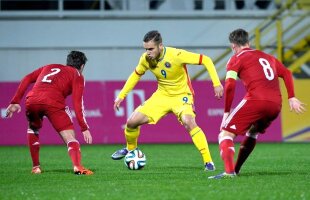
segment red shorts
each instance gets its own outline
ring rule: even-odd
[[[269,101],[259,100],[243,100],[239,104],[230,114],[227,118],[224,125],[223,130],[229,131],[237,135],[243,135],[252,127],[259,133],[264,133],[274,119],[276,119],[281,110],[281,104]]]
[[[51,105],[38,104],[34,104],[27,100],[26,103],[26,115],[29,123],[29,127],[35,131],[37,131],[42,127],[43,117],[46,116],[49,120],[56,131],[59,133],[60,131],[74,129],[71,115],[70,111],[68,107],[59,108],[50,106]]]

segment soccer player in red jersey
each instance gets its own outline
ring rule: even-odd
[[[83,102],[84,78],[82,74],[87,59],[84,53],[77,51],[71,51],[67,57],[67,65],[55,64],[47,65],[39,68],[27,75],[23,78],[19,86],[6,111],[6,117],[11,118],[14,112],[20,112],[21,110],[20,102],[26,91],[29,86],[34,83],[33,87],[26,96],[26,114],[28,121],[27,139],[33,164],[32,173],[37,174],[41,174],[41,169],[39,159],[39,151],[40,147],[39,136],[39,130],[42,126],[43,119],[44,115],[48,118],[52,125],[67,145],[68,149],[68,153],[72,161],[74,173],[77,174],[91,175],[93,172],[83,167],[81,163],[81,156],[80,145],[77,139],[76,139],[72,120],[72,116],[69,109],[65,104],[66,97],[72,94],[74,109],[86,143],[91,144],[92,142],[92,137],[87,123],[85,119]]]
[[[261,51],[250,48],[248,33],[242,29],[238,29],[229,34],[229,38],[234,55],[230,59],[227,64],[227,70],[225,84],[225,107],[221,127],[221,132],[219,135],[219,142],[220,154],[225,166],[225,172],[218,175],[209,177],[217,179],[229,177],[233,177],[238,174],[242,165],[255,147],[257,137],[259,133],[264,133],[274,119],[276,119],[281,110],[282,101],[278,77],[280,77],[284,80],[288,95],[290,108],[297,113],[301,113],[305,111],[305,104],[299,101],[295,96],[292,76],[290,71],[278,60],[274,57]],[[236,81],[238,76],[246,88],[246,95],[235,109],[231,113],[231,107],[234,96]],[[247,135],[241,144],[236,164],[234,166],[234,154],[235,152],[233,140],[237,135]]]

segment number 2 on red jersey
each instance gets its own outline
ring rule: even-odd
[[[42,82],[52,83],[51,82],[53,81],[47,78],[49,78],[49,77],[54,75],[60,72],[61,70],[58,68],[52,68],[51,70],[52,72],[48,74],[43,77]]]

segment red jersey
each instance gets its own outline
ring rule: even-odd
[[[89,128],[86,121],[84,113],[83,96],[84,84],[85,86],[84,77],[76,68],[59,64],[51,64],[42,67],[25,76],[22,80],[16,93],[11,102],[12,104],[17,103],[19,104],[25,92],[30,84],[34,83],[33,88],[29,92],[26,97],[31,99],[36,104],[41,104],[50,105],[54,107],[61,108],[65,108],[65,100],[67,96],[72,95],[73,104],[77,119],[83,132]]]
[[[271,101],[276,103],[281,104],[282,100],[281,93],[279,85],[278,77],[283,78],[287,89],[289,98],[294,97],[293,82],[291,72],[278,60],[274,57],[261,51],[249,48],[245,48],[239,53],[231,57],[227,64],[227,72],[232,71],[236,72],[238,76],[243,83],[246,89],[246,94],[244,99],[249,100],[264,100]],[[234,92],[234,88],[229,88],[234,80],[230,78],[227,78],[225,84],[225,112],[229,112],[232,103]]]

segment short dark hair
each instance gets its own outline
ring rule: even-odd
[[[71,66],[75,68],[80,70],[82,65],[86,63],[87,62],[87,58],[83,52],[77,51],[72,51],[68,54],[67,59],[67,64],[65,65]]]
[[[152,30],[145,34],[144,39],[143,37],[143,42],[148,42],[152,40],[154,41],[154,43],[158,44],[162,43],[162,38],[160,33],[156,30]]]
[[[248,42],[249,44],[249,37],[248,32],[243,29],[238,29],[234,30],[234,31],[230,33],[229,38],[230,43],[233,43],[238,45],[239,46],[243,46],[247,44]]]

